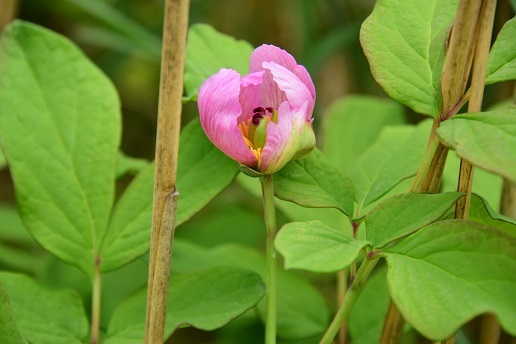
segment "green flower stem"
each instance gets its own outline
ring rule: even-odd
[[[94,278],[92,286],[92,303],[91,326],[91,344],[97,344],[99,340],[100,313],[101,287],[101,275],[99,269],[99,264],[98,259],[95,265]]]
[[[319,344],[331,344],[338,332],[342,324],[347,317],[352,306],[366,280],[377,263],[379,259],[375,257],[370,258],[366,257],[359,268],[353,281],[345,296],[344,300],[333,320]]]
[[[266,315],[265,344],[276,344],[276,279],[277,257],[274,246],[274,241],[276,234],[276,218],[274,200],[274,194],[273,175],[265,175],[261,177],[262,187],[264,210],[264,216],[266,228],[266,260],[267,264],[266,285]]]

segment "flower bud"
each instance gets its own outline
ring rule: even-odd
[[[312,126],[312,114],[315,102],[315,89],[312,81],[304,66],[298,65],[291,55],[277,47],[270,45],[263,45],[252,52],[250,64],[250,73],[242,77],[234,70],[222,69],[216,74],[207,79],[199,91],[198,102],[201,124],[207,136],[220,150],[233,159],[260,174],[272,174],[280,169],[291,160],[302,158],[315,147],[315,137]]]

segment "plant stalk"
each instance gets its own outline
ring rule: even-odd
[[[485,76],[489,51],[491,43],[491,39],[496,8],[496,0],[484,0],[480,11],[476,34],[477,39],[471,78],[471,90],[470,99],[468,105],[468,112],[480,112],[482,107],[483,96],[485,85]],[[459,199],[456,206],[455,215],[456,219],[468,219],[474,168],[472,164],[468,161],[461,159],[458,187],[457,191],[466,193],[466,197]]]
[[[469,77],[474,54],[476,48],[477,30],[477,23],[481,10],[482,0],[460,0],[451,35],[441,81],[443,104],[439,118],[434,121],[425,158],[410,191],[427,192],[438,192],[448,152],[448,148],[441,143],[435,132],[441,121],[446,120],[458,111],[467,97],[465,91]],[[385,322],[380,343],[388,343],[395,344],[400,343],[403,331],[404,320],[392,300]]]
[[[516,220],[516,184],[505,178],[504,178],[501,198],[500,213],[504,215],[508,216]]]
[[[163,343],[171,259],[178,195],[176,188],[176,179],[179,139],[182,105],[183,82],[189,1],[185,0],[166,0],[165,5],[161,69],[155,161],[156,160],[150,252],[147,302],[145,332],[145,343],[150,344]]]
[[[277,256],[274,245],[274,241],[276,234],[276,219],[274,197],[273,175],[265,175],[261,178],[262,186],[264,212],[264,217],[266,228],[266,262],[267,266],[266,285],[266,313],[265,344],[276,344],[276,317],[277,289],[276,284]]]
[[[91,344],[97,344],[99,341],[100,312],[101,302],[101,274],[99,268],[100,262],[98,258],[96,258],[95,263],[94,277],[92,285],[92,302],[91,325]]]
[[[2,32],[5,26],[11,22],[16,16],[18,11],[18,0],[3,0],[1,5],[2,9],[0,12],[0,32]]]
[[[321,340],[319,344],[331,344],[340,329],[342,324],[347,317],[352,306],[366,280],[379,260],[377,256],[372,258],[366,257],[358,270],[354,279],[346,293],[344,300],[339,309],[332,322]]]
[[[337,283],[337,291],[336,295],[337,299],[337,307],[340,307],[343,303],[347,288],[348,283],[347,282],[347,275],[346,270],[341,270],[336,273]],[[345,320],[342,324],[339,331],[338,336],[338,344],[345,344],[347,337],[347,326],[346,328],[347,321]]]
[[[482,0],[460,0],[454,22],[442,76],[441,85],[443,100],[443,106],[440,118],[442,120],[446,120],[445,115],[449,113],[460,101],[463,97],[464,93],[469,77],[475,49],[477,25],[482,4]]]

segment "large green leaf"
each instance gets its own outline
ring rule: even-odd
[[[120,106],[116,92],[110,81],[68,40],[54,33],[33,24],[16,21],[5,30],[0,43],[0,104],[0,143],[9,163],[15,186],[19,210],[26,227],[41,245],[60,258],[77,266],[89,275],[93,274],[96,253],[109,218],[114,195],[115,161],[120,138]]]
[[[195,24],[190,27],[188,37],[186,52],[186,59],[184,80],[186,97],[191,98],[196,98],[200,87],[205,80],[210,76],[216,73],[222,68],[228,68],[233,69],[242,74],[247,74],[249,70],[250,58],[253,48],[248,42],[234,38],[218,32],[210,26],[206,24]]]
[[[516,17],[514,17],[505,24],[499,33],[489,55],[486,73],[486,84],[491,84],[503,81],[516,79]]]
[[[435,117],[439,114],[441,105],[440,84],[440,78],[444,64],[446,36],[456,12],[458,0],[432,0],[417,2],[410,0],[378,0],[372,13],[362,25],[360,37],[361,43],[375,79],[393,99],[408,106],[417,112]]]
[[[12,312],[8,296],[2,283],[0,283],[0,342],[4,343],[15,344],[22,344],[27,343],[21,335],[16,325]]]
[[[274,178],[275,196],[281,199],[293,202],[305,207],[322,208],[335,208],[339,210],[344,214],[348,216],[353,216],[354,196],[354,188],[353,183],[350,178],[342,173],[337,169],[326,162],[322,153],[316,147],[306,158],[289,162],[285,167],[275,174]]]
[[[293,341],[321,335],[326,329],[330,320],[329,308],[326,302],[317,289],[304,279],[291,272],[278,268],[277,275],[277,310],[278,336],[284,340]],[[238,245],[224,245],[208,251],[196,245],[177,239],[174,248],[174,259],[172,265],[173,272],[187,272],[210,268],[216,266],[234,266],[254,271],[259,274],[265,279],[266,269],[266,264],[264,255],[252,249]],[[257,309],[261,318],[265,318],[265,298],[258,305]]]
[[[356,259],[363,248],[371,244],[366,241],[356,240],[346,235],[340,231],[330,227],[319,221],[313,221],[311,222],[293,222],[286,225],[280,230],[276,238],[275,243],[276,248],[285,258],[285,267],[289,269],[293,268],[302,269],[315,272],[335,272],[343,269],[347,267]]]
[[[119,151],[116,158],[116,179],[120,178],[127,174],[135,175],[148,165],[148,161],[144,159],[131,157],[126,155],[121,151]]]
[[[383,196],[395,186],[404,180],[415,175],[422,161],[426,148],[431,127],[431,120],[427,120],[422,122],[415,127],[412,135],[406,143],[401,149],[395,152],[387,162],[383,165],[371,186],[364,200],[364,205],[370,204]]]
[[[61,344],[84,343],[89,331],[88,322],[80,298],[72,292],[64,290],[52,290],[37,283],[25,275],[0,271],[0,281],[4,286],[10,301],[13,317],[20,333],[28,342],[36,344]]]
[[[176,224],[181,224],[190,219],[209,202],[232,182],[239,170],[238,165],[224,154],[212,144],[206,136],[197,118],[182,129],[178,160],[178,173],[177,188],[179,192],[179,199]]]
[[[430,194],[416,193],[407,193],[393,196],[381,202],[365,217],[366,227],[366,237],[375,247],[380,248],[396,240],[408,235],[429,224],[436,221],[444,215],[455,203],[460,198],[465,195],[459,193],[450,192],[448,193]]]
[[[516,299],[513,294],[516,289],[516,239],[499,230],[472,222],[457,220],[437,222],[426,227],[392,247],[385,250],[385,255],[389,266],[388,280],[391,296],[406,320],[425,336],[434,340],[444,340],[454,333],[457,329],[469,320],[482,313],[488,312],[496,314],[503,328],[512,335],[516,335]]]
[[[423,158],[432,121],[425,121],[417,126],[390,126],[385,128],[372,146],[367,149],[361,156],[345,169],[352,178],[356,188],[355,200],[358,204],[359,212],[366,206],[377,200],[402,181],[415,175]]]
[[[342,169],[353,162],[353,160],[361,155],[374,141],[386,125],[400,125],[405,123],[404,109],[400,104],[388,99],[384,99],[376,97],[357,95],[346,97],[334,102],[323,118],[323,131],[322,150],[329,161],[334,165]]]
[[[513,219],[495,212],[483,198],[475,194],[472,194],[470,203],[469,214],[469,220],[481,223],[498,229],[512,236],[516,237],[516,219]]]
[[[108,228],[103,239],[99,254],[101,263],[100,268],[103,272],[113,270],[125,264],[142,255],[149,249],[152,214],[152,197],[154,185],[154,163],[149,163],[147,167],[140,172],[133,180],[119,200],[113,212]]]
[[[253,272],[232,267],[219,267],[206,270],[202,270],[197,272],[172,275],[167,306],[167,316],[164,335],[168,336],[181,325],[187,324],[197,328],[209,331],[221,327],[254,306],[264,296],[264,288],[260,276]],[[132,343],[141,343],[144,337],[145,319],[146,289],[142,289],[130,297],[115,311],[109,325],[105,343],[115,343],[119,344]]]
[[[191,218],[224,189],[231,183],[238,171],[238,165],[217,149],[207,138],[202,129],[200,122],[196,119],[187,125],[181,132],[178,161],[178,171],[177,188],[180,193],[176,218],[176,227]],[[115,269],[142,255],[148,250],[149,244],[152,210],[152,200],[154,180],[154,165],[150,164],[136,177],[117,204],[101,247],[101,271],[107,271]]]
[[[493,111],[457,115],[442,123],[437,132],[445,144],[451,148],[455,149],[458,155],[462,158],[483,169],[496,173],[516,183],[516,106]]]

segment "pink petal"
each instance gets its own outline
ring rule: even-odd
[[[238,118],[242,112],[239,99],[240,91],[240,76],[236,71],[228,69],[221,69],[218,73],[208,78],[200,88],[198,98],[198,105],[201,124],[207,136],[214,145],[231,158],[242,164],[252,167],[257,166],[257,159],[249,149],[245,143],[238,126]]]
[[[276,83],[281,91],[283,91],[288,101],[294,110],[298,110],[305,102],[309,102],[308,112],[311,114],[313,110],[315,101],[306,85],[299,78],[286,68],[274,62],[264,62],[263,67],[271,72],[273,79]],[[262,92],[267,91],[262,88]]]
[[[315,88],[311,78],[305,67],[301,65],[298,65],[294,57],[284,50],[272,45],[262,45],[254,50],[251,56],[250,69],[251,72],[256,72],[262,69],[263,62],[274,62],[284,67],[294,73],[306,86],[312,96],[313,102],[315,104],[316,94]],[[279,106],[280,103],[276,104]]]
[[[288,52],[273,45],[262,45],[254,50],[250,58],[250,71],[251,73],[259,71],[263,69],[262,65],[264,61],[265,62],[274,62],[285,67],[286,68],[291,71],[294,72],[298,66],[296,60]]]
[[[267,128],[267,136],[266,143],[262,152],[259,170],[268,174],[276,172],[280,169],[288,162],[294,158],[301,152],[307,149],[311,150],[314,145],[305,146],[305,140],[302,139],[303,131],[306,125],[311,125],[305,120],[310,105],[307,100],[297,111],[294,111],[287,102],[281,104],[278,111],[278,123],[270,122]],[[313,142],[315,145],[315,136],[311,130]]]
[[[262,82],[264,71],[260,71],[258,72],[249,74],[243,77],[240,82],[240,101],[242,112],[238,119],[238,123],[243,121],[247,122],[247,120],[253,116],[253,109],[260,106],[260,86]]]

